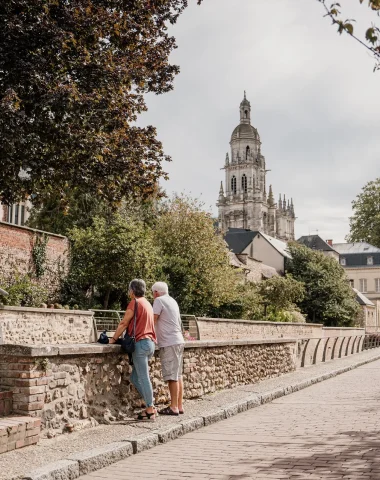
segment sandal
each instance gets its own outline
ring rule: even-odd
[[[170,406],[167,407],[159,411],[160,416],[161,415],[166,415],[177,416],[180,414],[178,413],[173,411]]]
[[[135,417],[136,420],[141,421],[155,421],[155,413],[149,413],[145,411],[143,412],[142,412]]]

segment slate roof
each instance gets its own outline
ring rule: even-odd
[[[310,235],[308,236],[303,236],[298,239],[297,242],[306,246],[312,249],[320,251],[336,251],[335,246],[334,244],[334,248],[332,247],[318,235]]]
[[[358,289],[353,288],[353,289],[356,294],[356,300],[360,305],[364,305],[375,306],[373,302],[368,299],[365,295],[357,290]]]
[[[353,243],[339,243],[333,244],[333,248],[341,255],[354,254],[363,253],[367,254],[368,253],[380,253],[380,249],[366,242],[357,242]]]
[[[236,228],[229,228],[225,236],[225,240],[227,243],[229,248],[233,253],[238,254],[242,253],[245,249],[252,241],[259,232],[258,231],[254,231]]]
[[[376,268],[380,268],[380,253],[356,253],[352,254],[340,254],[340,259],[344,258],[346,262],[345,267],[357,267]],[[373,263],[368,265],[367,261],[367,257],[372,257]]]
[[[287,243],[285,242],[270,236],[262,232],[259,233],[271,244],[279,253],[285,257],[291,258],[289,251],[287,249]]]

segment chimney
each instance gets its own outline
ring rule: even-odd
[[[333,241],[334,240],[330,239],[326,241],[328,245],[332,247],[333,245]]]

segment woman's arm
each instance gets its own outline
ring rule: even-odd
[[[126,328],[128,327],[129,323],[134,316],[134,311],[127,309],[125,313],[123,318],[119,324],[112,338],[111,338],[109,342],[110,344],[114,344],[121,335]]]

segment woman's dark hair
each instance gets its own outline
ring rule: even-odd
[[[140,279],[135,279],[130,282],[129,286],[129,290],[133,292],[136,297],[142,297],[145,295],[146,289],[146,285],[144,280]]]

